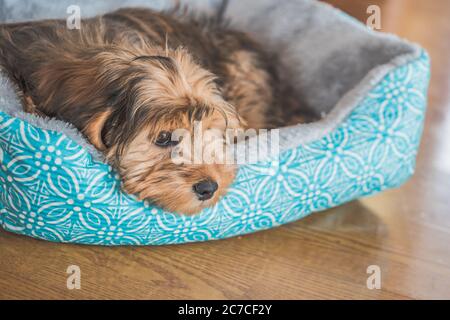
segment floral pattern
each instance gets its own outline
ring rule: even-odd
[[[88,152],[61,133],[40,129],[0,111],[0,224],[4,229],[17,233],[51,241],[107,245],[157,245],[212,240],[245,234],[273,227],[299,219],[311,213],[333,207],[351,200],[401,185],[414,171],[416,155],[423,127],[429,76],[428,56],[424,52],[421,57],[391,71],[380,83],[376,84],[367,96],[334,131],[318,140],[284,152],[271,161],[241,166],[237,177],[229,192],[216,206],[191,217],[173,214],[121,192],[119,176],[107,165],[94,160]]]

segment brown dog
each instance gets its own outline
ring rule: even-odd
[[[286,117],[280,106],[289,107],[276,73],[274,60],[253,40],[243,33],[230,30],[214,21],[181,16],[174,11],[160,13],[147,9],[122,9],[115,12],[82,21],[80,30],[68,30],[64,19],[5,25],[0,26],[0,64],[17,86],[23,100],[25,110],[69,122],[79,129],[96,148],[105,154],[108,161],[121,175],[125,191],[138,195],[142,199],[149,199],[168,210],[191,214],[215,203],[233,180],[235,172],[234,165],[218,164],[176,165],[171,159],[171,150],[178,142],[172,139],[171,134],[175,129],[182,128],[192,131],[193,121],[201,121],[204,130],[212,128],[270,128],[280,125]]]

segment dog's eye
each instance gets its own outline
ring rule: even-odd
[[[161,147],[165,147],[172,146],[178,144],[178,141],[172,141],[172,136],[170,132],[166,131],[163,131],[159,133],[157,138],[155,142],[155,144]]]

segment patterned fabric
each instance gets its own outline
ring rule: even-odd
[[[89,153],[67,137],[57,132],[40,129],[0,111],[0,223],[5,230],[51,241],[109,245],[160,245],[210,240],[240,235],[270,228],[302,218],[311,213],[333,207],[359,197],[365,196],[400,185],[412,175],[423,126],[429,73],[429,57],[424,53],[420,58],[390,72],[333,132],[316,141],[285,152],[272,161],[242,166],[230,191],[215,207],[203,211],[200,215],[189,217],[168,213],[121,191],[119,177],[108,165],[94,160]]]

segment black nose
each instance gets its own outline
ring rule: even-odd
[[[216,182],[209,180],[205,180],[193,185],[193,189],[197,196],[199,200],[203,201],[212,198],[215,192],[218,188],[218,186]]]

